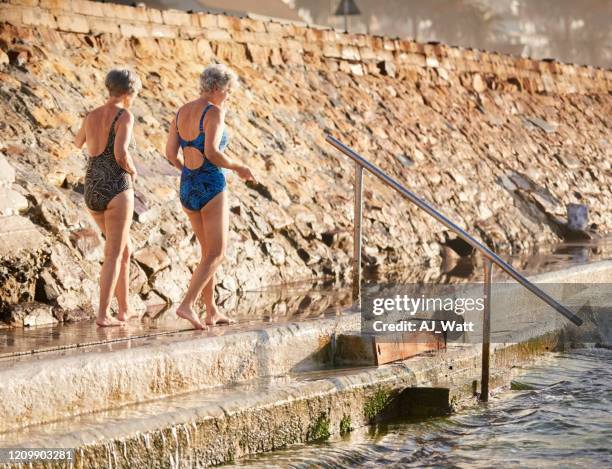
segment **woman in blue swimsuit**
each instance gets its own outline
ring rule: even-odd
[[[207,325],[232,322],[219,312],[214,301],[214,274],[221,263],[226,249],[228,230],[228,209],[225,174],[226,169],[234,170],[243,180],[254,180],[253,175],[248,167],[231,159],[223,153],[228,143],[228,137],[224,125],[225,105],[228,96],[237,83],[236,73],[222,65],[213,65],[206,68],[200,76],[201,97],[182,106],[178,111],[170,127],[166,149],[166,155],[169,161],[181,171],[180,190],[180,201],[190,221],[201,247],[201,260],[193,274],[185,297],[177,309],[177,315],[190,321],[196,329],[207,329]],[[201,293],[206,307],[206,317],[204,325],[194,311],[196,301]],[[178,159],[178,148],[182,148],[183,162]]]

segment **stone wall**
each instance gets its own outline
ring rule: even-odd
[[[356,75],[385,73],[403,75],[414,69],[430,68],[437,71],[441,80],[448,81],[449,73],[474,72],[493,75],[502,80],[512,78],[509,85],[531,92],[566,93],[608,92],[612,81],[612,71],[589,66],[578,66],[549,61],[543,61],[438,44],[426,44],[380,36],[346,33],[294,22],[247,18],[169,10],[161,11],[156,9],[80,0],[4,0],[0,4],[0,20],[16,25],[51,28],[58,31],[86,34],[116,34],[126,38],[141,38],[145,44],[151,44],[151,39],[192,39],[199,53],[209,52],[206,43],[214,45],[216,55],[221,60],[267,65],[322,65]],[[474,89],[487,86],[485,76],[470,83]]]
[[[246,184],[231,175],[231,235],[218,295],[322,275],[343,275],[350,265],[352,214],[352,168],[347,159],[324,142],[325,131],[339,137],[498,251],[509,253],[556,241],[564,232],[566,203],[588,204],[592,230],[604,234],[612,228],[610,127],[612,71],[381,37],[348,34],[293,23],[76,1],[14,0],[0,3],[0,110],[5,118],[1,124],[0,159],[15,170],[15,177],[4,185],[14,202],[0,204],[0,239],[5,248],[0,255],[0,310],[8,317],[16,302],[37,301],[53,305],[58,320],[90,316],[97,301],[96,281],[103,244],[82,204],[82,183],[86,156],[71,144],[84,112],[104,102],[103,77],[110,67],[127,64],[138,72],[145,86],[134,107],[136,119],[137,204],[132,232],[135,251],[131,284],[137,306],[179,299],[199,256],[177,196],[178,174],[162,157],[167,127],[179,105],[197,96],[197,76],[210,61],[226,62],[238,71],[242,85],[233,98],[227,122],[231,137],[229,155],[247,162],[257,174],[258,184]],[[364,263],[373,268],[416,266],[414,277],[431,278],[455,245],[451,233],[366,175],[364,223]]]

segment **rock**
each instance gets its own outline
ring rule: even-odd
[[[378,63],[378,68],[380,72],[382,75],[386,75],[391,77],[395,77],[396,76],[397,68],[395,64],[393,62],[389,61],[382,61]]]
[[[130,294],[133,295],[146,294],[150,289],[148,283],[148,278],[141,266],[132,260],[130,266],[130,273],[129,286]]]
[[[54,302],[58,298],[60,294],[60,290],[58,286],[56,281],[48,270],[44,270],[39,276],[36,283],[37,297],[38,297],[48,303]]]
[[[33,223],[29,219],[15,215],[0,217],[0,257],[14,255],[24,250],[29,251],[33,251],[37,249],[42,245],[44,238]]]
[[[6,216],[16,214],[28,208],[28,203],[27,199],[17,192],[13,190],[8,188],[4,188],[0,187],[0,216]]]
[[[2,50],[0,50],[0,66],[9,64],[10,60],[8,55]]]
[[[30,327],[28,326],[40,326],[57,324],[58,320],[53,315],[53,308],[48,305],[36,302],[29,302],[27,303],[22,303],[14,306],[11,311],[11,322],[15,325]]]
[[[267,253],[270,257],[272,261],[275,265],[281,265],[285,263],[285,257],[286,257],[284,248],[279,244],[273,242],[265,243],[265,248]]]
[[[147,223],[151,221],[159,218],[160,211],[159,207],[150,208],[146,200],[146,196],[139,191],[135,191],[134,212],[134,217],[138,222],[143,223]]]
[[[5,156],[0,155],[0,187],[9,187],[15,180],[15,171],[13,167],[8,162]]]
[[[550,123],[544,120],[537,117],[525,116],[526,121],[534,126],[539,128],[547,133],[554,133],[559,125],[555,123]]]
[[[155,274],[152,279],[151,283],[152,287],[160,296],[173,303],[177,303],[181,301],[188,287],[191,276],[191,272],[184,266],[179,264],[172,264],[171,266]]]
[[[166,252],[160,246],[148,246],[134,253],[134,258],[146,271],[150,275],[155,273],[169,266],[170,264],[170,259]]]
[[[234,292],[237,290],[237,286],[236,282],[234,278],[229,276],[225,276],[221,282],[221,286],[226,290],[231,291],[229,292]]]
[[[166,300],[160,296],[154,291],[150,291],[145,297],[144,301],[145,309],[147,315],[153,317],[157,315],[157,314],[167,306]]]
[[[94,262],[101,262],[104,258],[104,246],[97,232],[92,229],[87,228],[74,231],[70,233],[70,239],[72,243],[81,253],[87,261]]]
[[[485,91],[487,87],[486,88],[486,83],[485,83],[480,75],[481,74],[475,74],[473,75],[472,80],[472,87],[477,93],[481,93]]]
[[[567,204],[567,217],[568,221],[567,225],[570,230],[575,231],[583,231],[587,228],[588,224],[588,207],[583,204],[572,204]]]

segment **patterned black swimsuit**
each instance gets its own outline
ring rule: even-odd
[[[86,172],[84,193],[86,206],[93,211],[104,211],[112,199],[120,193],[133,187],[132,178],[130,174],[120,167],[115,158],[114,152],[115,130],[115,125],[124,110],[120,109],[112,122],[106,147],[100,155],[93,157],[89,157]]]

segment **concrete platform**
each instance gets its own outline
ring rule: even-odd
[[[438,394],[441,388],[448,390],[444,403],[437,399],[435,412],[447,412],[461,400],[470,399],[477,384],[472,380],[479,370],[480,356],[477,346],[453,346],[450,350],[412,358],[400,363],[373,368],[292,374],[277,378],[192,393],[88,415],[0,434],[0,447],[65,447],[77,449],[75,466],[57,464],[52,467],[101,468],[134,468],[199,467],[223,463],[248,455],[302,442],[315,441],[397,415],[419,407],[422,403],[409,401],[428,395],[428,388]],[[493,359],[497,372],[490,381],[498,387],[512,377],[512,368],[525,362],[553,346],[555,339],[548,337],[532,343],[527,347],[493,346]],[[408,389],[421,389],[417,394],[404,392]]]
[[[33,330],[22,332],[30,344],[19,350],[16,339],[0,362],[0,446],[28,444],[43,447],[69,446],[78,448],[77,467],[187,467],[191,464],[214,464],[292,443],[315,440],[327,434],[339,432],[349,422],[354,428],[384,417],[392,404],[397,414],[397,399],[408,387],[448,389],[449,406],[472,396],[480,373],[480,344],[450,344],[449,349],[421,355],[394,364],[377,367],[337,368],[343,357],[337,347],[337,337],[356,334],[360,327],[360,314],[340,307],[302,316],[284,316],[288,320],[264,323],[258,319],[203,332],[181,330],[171,316],[152,327],[143,324],[128,330],[113,329],[89,330],[79,324],[71,333],[60,330],[58,338],[34,337]],[[612,331],[610,315],[584,317],[587,328],[578,330],[563,319],[537,328],[538,318],[526,311],[521,315],[523,337],[516,343],[492,343],[492,388],[510,381],[513,368],[554,347],[567,338],[584,343],[604,331]],[[611,278],[612,262],[603,262],[544,275],[552,282],[574,284]],[[591,293],[582,291],[584,302]],[[571,291],[574,298],[582,293]]]

